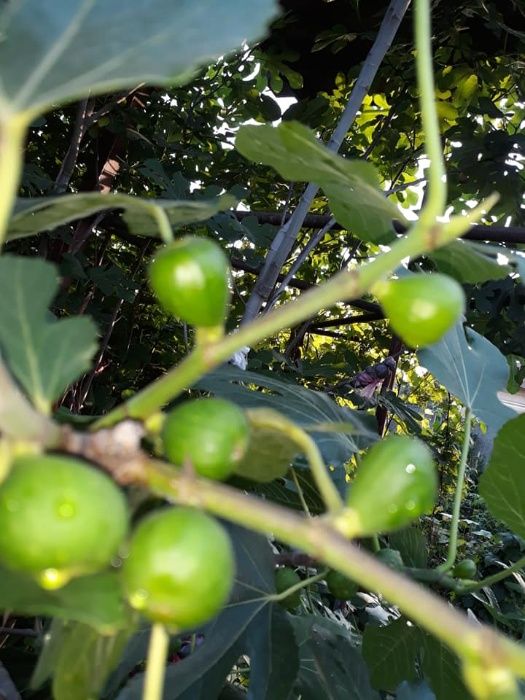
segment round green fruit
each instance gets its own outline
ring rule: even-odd
[[[53,589],[61,587],[73,577],[94,572],[110,564],[126,534],[128,525],[127,503],[121,491],[108,476],[76,459],[52,455],[28,455],[16,458],[8,477],[0,488],[0,559],[8,568],[32,575],[44,588]]]
[[[288,567],[281,567],[275,573],[275,582],[276,592],[280,594],[301,582],[302,580],[294,570]],[[282,600],[281,603],[287,610],[294,610],[301,604],[301,591],[297,590]]]
[[[461,561],[456,564],[453,570],[453,576],[457,578],[463,579],[467,579],[471,580],[475,578],[477,572],[477,568],[475,562],[471,559],[466,559]]]
[[[330,593],[338,600],[348,600],[355,596],[359,588],[357,583],[339,572],[335,570],[330,570],[326,577],[326,582]]]
[[[190,464],[198,474],[212,479],[221,480],[231,475],[247,450],[249,439],[249,425],[244,413],[239,407],[228,401],[218,398],[203,398],[186,402],[173,409],[167,416],[163,425],[162,436],[165,454],[168,460],[179,466]]]
[[[208,239],[196,237],[184,237],[157,252],[149,268],[149,276],[151,287],[164,309],[183,321],[196,327],[209,328],[219,327],[223,325],[226,315],[230,297],[229,284],[229,267],[228,260],[219,246]]]
[[[465,309],[465,297],[462,287],[450,277],[437,273],[431,274],[419,274],[378,284],[374,290],[393,329],[406,344],[412,347],[431,345],[436,342],[459,320]]]
[[[349,537],[364,536],[395,530],[403,527],[424,513],[429,512],[434,504],[437,492],[437,477],[431,453],[425,444],[417,439],[404,436],[392,435],[372,446],[362,460],[349,490],[347,501],[347,507],[337,521],[337,525],[341,531]]]
[[[179,629],[189,629],[206,622],[217,614],[227,601],[232,587],[234,574],[234,558],[231,543],[225,530],[218,522],[200,511],[187,507],[172,507],[155,512],[142,520],[134,532],[130,544],[128,556],[124,561],[121,573],[125,592],[131,606],[143,613],[148,619]]]

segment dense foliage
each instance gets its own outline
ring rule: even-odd
[[[0,5],[0,241],[0,405],[0,697],[159,699],[207,700],[249,697],[254,700],[519,698],[525,671],[523,588],[525,522],[524,421],[500,400],[518,400],[525,373],[523,126],[525,122],[525,8],[520,0],[438,0],[432,4],[433,85],[425,71],[424,0],[419,0],[418,48],[414,49],[413,8],[407,0],[222,0],[90,3],[85,0],[8,0]],[[441,134],[444,163],[432,132],[434,118]]]

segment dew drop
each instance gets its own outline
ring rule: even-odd
[[[70,576],[66,571],[62,571],[54,568],[49,568],[44,570],[37,575],[37,580],[40,586],[46,590],[55,590],[65,585],[70,580]]]
[[[411,463],[407,465],[405,470],[406,470],[407,473],[410,474],[414,473],[416,470],[416,466],[413,464]]]
[[[393,504],[389,506],[388,511],[389,513],[394,514],[398,512],[398,506],[394,504]]]
[[[129,602],[132,607],[138,610],[143,610],[146,606],[148,601],[149,595],[144,589],[140,589],[135,591],[129,595]]]
[[[416,506],[416,505],[415,501],[411,500],[405,504],[405,507],[407,511],[411,511],[415,510]]]

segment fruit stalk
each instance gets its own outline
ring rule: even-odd
[[[166,663],[169,641],[169,635],[164,625],[160,623],[156,623],[152,625],[148,653],[143,696],[143,700],[161,700],[163,693]]]
[[[496,655],[501,665],[506,666],[519,676],[525,677],[525,648],[494,631],[474,623],[424,588],[382,564],[369,554],[337,533],[325,519],[304,517],[281,507],[244,494],[230,487],[172,470],[161,462],[149,459],[144,466],[143,485],[165,499],[203,508],[218,516],[264,534],[272,533],[276,538],[302,551],[361,584],[367,589],[381,594],[409,617],[445,643],[461,657],[480,659],[490,667]]]

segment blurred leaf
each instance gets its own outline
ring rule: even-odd
[[[438,640],[430,635],[426,635],[423,646],[424,652],[422,665],[424,674],[436,696],[436,700],[471,700],[472,696],[468,691],[463,683],[461,671],[458,659],[453,653]]]
[[[383,626],[367,625],[363,638],[363,655],[369,668],[372,685],[379,690],[392,691],[403,681],[415,681],[417,677],[417,669],[416,664],[422,641],[421,631],[414,625],[410,623],[404,618],[399,618],[390,624]]]
[[[425,681],[421,681],[416,684],[411,684],[404,682],[398,687],[396,694],[396,700],[436,700],[436,696]]]
[[[508,265],[499,265],[493,256],[502,250],[494,246],[475,244],[469,241],[457,240],[452,243],[434,252],[429,256],[435,263],[438,271],[449,275],[461,283],[474,284],[495,279],[502,279],[508,276],[510,269]]]
[[[392,220],[402,216],[397,208],[379,188],[379,179],[375,168],[368,163],[356,160],[348,160],[330,151],[316,139],[314,132],[298,122],[286,121],[275,127],[265,125],[260,127],[244,126],[239,130],[236,140],[236,148],[248,159],[274,167],[282,177],[292,181],[314,182],[322,187],[329,199],[332,212],[339,223],[364,240],[385,243],[394,238]]]
[[[157,208],[164,210],[173,228],[205,220],[213,216],[220,210],[230,208],[236,202],[232,197],[225,195],[212,200],[161,200],[145,199],[122,194],[105,194],[93,192],[87,193],[38,198],[19,199],[13,216],[9,224],[8,235],[9,240],[35,235],[44,231],[49,231],[73,221],[90,216],[98,212],[113,209],[125,209],[124,219],[131,231],[138,235],[154,236],[159,234],[155,213]]]
[[[516,414],[500,402],[497,393],[505,390],[508,381],[509,369],[504,356],[491,342],[471,329],[458,323],[441,341],[418,352],[420,364],[427,368],[446,388],[472,410],[475,416],[486,424],[489,433],[494,433],[508,420]]]
[[[142,83],[175,85],[186,82],[196,68],[238,47],[244,40],[261,37],[276,9],[274,0],[230,0],[175,3],[171,0],[128,0],[124,2],[93,2],[89,0],[20,0],[7,5],[1,18],[3,40],[0,46],[1,85],[0,98],[0,113],[43,112],[52,106],[76,98],[135,87]]]
[[[75,579],[64,587],[54,591],[45,591],[33,580],[22,575],[3,568],[0,571],[0,609],[28,616],[36,615],[56,617],[85,623],[104,633],[110,634],[119,629],[127,627],[129,623],[129,613],[122,599],[119,577],[113,573],[102,573]]]
[[[479,493],[484,499],[491,514],[506,525],[513,532],[525,539],[525,502],[524,498],[525,490],[525,413],[504,424],[495,438],[492,454],[488,466],[480,478],[479,487]]]
[[[428,557],[429,553],[425,536],[417,527],[413,526],[389,534],[389,541],[391,546],[400,552],[403,561],[406,566],[416,568],[426,568],[428,563]]]
[[[57,399],[71,382],[78,378],[90,365],[90,361],[96,349],[96,329],[91,319],[84,317],[56,320],[47,309],[58,288],[57,272],[54,266],[40,259],[4,255],[0,260],[0,347],[11,370],[40,411],[49,412],[53,401]]]
[[[295,616],[291,618],[300,652],[300,669],[295,688],[298,695],[304,700],[318,700],[326,698],[332,700],[380,700],[380,696],[370,685],[368,670],[366,664],[345,628],[325,618],[317,616]]]

